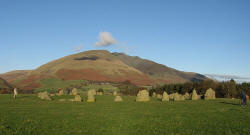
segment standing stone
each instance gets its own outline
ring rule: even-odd
[[[88,96],[91,92],[94,97],[96,94],[96,90],[92,89],[88,91]]]
[[[172,100],[174,100],[174,93],[173,93],[169,95],[169,99]]]
[[[184,96],[185,100],[190,100],[190,94],[186,92]]]
[[[168,96],[167,92],[164,91],[162,98],[162,101],[169,101],[169,94]]]
[[[97,92],[97,95],[103,95],[103,92]]]
[[[88,102],[95,102],[95,100],[94,95],[88,95],[87,103]]]
[[[156,93],[154,92],[153,91],[152,97],[156,98],[154,97],[156,97]]]
[[[151,100],[149,98],[149,94],[147,90],[142,90],[138,92],[136,99],[137,102],[145,102]]]
[[[48,92],[46,91],[44,92],[40,92],[38,93],[38,97],[43,100],[49,100],[50,102],[51,98],[49,96]]]
[[[64,95],[64,91],[61,89],[58,94],[58,96]]]
[[[161,94],[157,94],[157,99],[162,99],[162,95]]]
[[[185,96],[184,95],[180,95],[180,101],[184,101],[185,100]]]
[[[73,88],[71,92],[71,95],[75,95],[74,96],[78,95],[78,92],[76,88]]]
[[[199,98],[197,94],[195,88],[192,93],[192,100],[198,100]]]
[[[81,102],[82,100],[81,96],[79,95],[75,95],[74,101]]]
[[[120,96],[116,96],[114,100],[116,102],[122,102],[123,100]]]
[[[113,96],[117,96],[117,91],[114,91],[113,94]]]
[[[205,100],[215,99],[216,98],[215,95],[215,91],[212,89],[210,88],[206,91],[205,96]]]
[[[180,95],[178,93],[174,93],[174,101],[180,101]]]
[[[94,94],[92,90],[89,90],[88,93],[88,97],[87,102],[95,102],[95,99]]]

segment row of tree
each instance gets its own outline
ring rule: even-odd
[[[181,94],[188,93],[192,93],[193,90],[196,89],[197,93],[201,95],[203,95],[205,94],[207,89],[212,88],[216,93],[216,97],[223,98],[238,98],[241,94],[242,90],[243,91],[248,95],[250,95],[250,83],[242,83],[240,84],[236,83],[232,78],[232,80],[224,82],[219,82],[211,80],[204,80],[200,82],[189,82],[182,84],[166,84],[162,86],[154,86],[150,91],[150,93],[156,92],[157,93],[163,93],[163,91],[165,91],[170,94],[173,93],[177,92]]]
[[[208,79],[209,80],[204,80],[200,82],[189,82],[181,84],[173,84],[157,85],[147,89],[149,89],[149,93],[151,96],[154,92],[158,94],[162,94],[165,90],[168,94],[176,93],[176,92],[180,94],[191,93],[195,89],[198,95],[205,95],[207,89],[212,88],[216,93],[216,97],[221,98],[238,98],[243,90],[247,95],[250,95],[250,83],[243,83],[239,84],[232,80],[224,82],[219,82]],[[139,87],[130,83],[129,81],[124,82],[124,83],[117,86],[122,94],[125,95],[136,95],[140,89],[145,89],[145,87]]]

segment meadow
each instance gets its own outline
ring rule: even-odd
[[[239,101],[230,99],[219,99],[208,101],[201,100],[197,101],[183,101],[175,102],[171,101],[167,102],[161,102],[155,98],[151,98],[150,102],[135,102],[135,96],[121,96],[125,100],[122,102],[114,102],[114,97],[106,95],[104,96],[96,96],[96,103],[86,103],[86,97],[84,97],[85,102],[59,102],[58,99],[63,98],[74,98],[70,96],[55,97],[53,101],[44,101],[37,98],[36,95],[19,95],[15,101],[11,95],[5,95],[0,95],[0,135],[168,135],[245,135],[250,134],[250,111],[249,107],[242,107],[238,105]]]
[[[41,84],[41,87],[34,90],[34,94],[35,93],[46,91],[54,93],[52,92],[57,92],[57,88],[60,88],[66,91],[67,88],[71,88],[75,86],[76,86],[80,87],[78,89],[79,93],[86,94],[87,90],[93,89],[97,90],[101,88],[106,93],[110,93],[114,91],[114,90],[118,90],[118,88],[113,86],[114,85],[106,84],[100,84],[94,83],[92,84],[87,81],[83,80],[63,80],[52,78],[48,79],[42,79],[37,82]]]

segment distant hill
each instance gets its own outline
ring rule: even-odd
[[[13,90],[13,87],[8,83],[6,82],[8,81],[3,80],[5,79],[0,78],[0,93],[7,93],[11,91],[12,88]]]
[[[3,78],[10,83],[12,83],[17,80],[23,78],[29,73],[32,71],[30,70],[14,70],[16,71],[12,71],[2,74],[0,74],[0,77]]]
[[[4,78],[12,82],[19,87],[27,90],[41,87],[41,80],[49,78],[54,78],[62,80],[87,80],[101,82],[114,82],[118,83],[126,81],[129,81],[134,84],[139,85],[153,85],[159,83],[182,83],[190,81],[199,81],[205,79],[206,77],[200,74],[194,73],[182,72],[154,62],[152,61],[131,56],[121,53],[111,53],[105,50],[92,50],[71,55],[55,60],[43,65],[35,70],[29,71],[19,71],[11,72],[1,75]]]
[[[130,66],[135,68],[151,77],[155,78],[155,79],[167,81],[170,83],[174,83],[178,82],[180,83],[190,81],[198,81],[202,80],[206,78],[205,76],[200,74],[188,72],[179,71],[177,70],[155,62],[149,60],[143,59],[137,56],[129,56],[123,53],[114,53],[112,54],[118,57],[118,58],[126,64]]]

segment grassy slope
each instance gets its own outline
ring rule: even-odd
[[[152,77],[160,79],[166,80],[170,83],[183,82],[190,81],[194,81],[206,79],[206,77],[200,74],[188,72],[179,71],[177,70],[158,63],[135,56],[129,56],[125,54],[121,53],[111,53],[123,62],[128,65],[135,68],[144,73]]]
[[[87,81],[81,80],[61,80],[53,78],[49,78],[47,79],[43,79],[39,80],[39,83],[41,83],[41,88],[38,89],[59,89],[57,88],[65,89],[71,86],[72,85],[76,85],[81,83],[85,83]]]
[[[72,55],[67,56],[53,61],[43,65],[40,67],[32,71],[26,76],[18,81],[14,81],[14,84],[23,89],[27,90],[31,90],[37,88],[42,88],[40,80],[50,78],[59,78],[63,80],[84,80],[101,81],[122,82],[126,80],[130,80],[137,84],[147,84],[152,83],[150,79],[147,78],[147,76],[138,70],[125,64],[109,52],[104,50],[97,50],[93,51],[88,51]],[[87,58],[91,58],[95,57],[97,58],[95,60],[85,59]]]
[[[105,50],[92,50],[71,55],[55,60],[43,65],[38,68],[34,70],[23,70],[9,72],[1,75],[0,76],[4,76],[12,84],[22,89],[27,90],[31,90],[42,87],[39,82],[41,79],[54,78],[59,78],[63,80],[83,80],[115,82],[122,82],[128,80],[135,84],[140,85],[152,85],[158,83],[180,83],[197,79],[204,79],[204,76],[198,74],[182,72],[148,60],[139,58],[140,57],[134,57],[119,53],[111,53]]]
[[[16,71],[12,71],[2,74],[0,74],[0,77],[11,83],[12,83],[17,80],[20,79],[22,79],[23,78],[31,72],[31,70],[14,70]]]
[[[93,69],[97,71],[103,71],[103,74],[106,74],[111,75],[115,73],[119,74],[123,74],[118,70],[122,70],[139,74],[143,74],[141,72],[125,64],[118,59],[109,52],[105,50],[91,50],[93,51],[88,51],[67,56],[53,61],[43,65],[37,69],[33,71],[32,72],[32,73],[37,74],[43,73],[48,74],[55,74],[58,70],[62,69],[62,68],[75,70],[76,69],[89,69],[89,68]],[[96,57],[98,58],[95,60],[82,60],[80,59],[84,57],[89,57],[87,58]]]
[[[167,102],[163,103],[153,99],[147,103],[142,103],[134,102],[135,97],[123,97],[125,101],[121,103],[115,103],[112,96],[97,96],[97,103],[92,103],[58,102],[57,100],[51,101],[42,101],[32,95],[21,95],[15,100],[12,99],[12,95],[0,95],[0,134],[17,134],[34,135],[38,134],[55,135],[73,135],[81,134],[92,135],[96,134],[101,135],[152,135],[173,134],[186,135],[195,134],[206,135],[211,134],[228,135],[232,134],[245,135],[250,133],[250,107],[244,108],[231,104],[238,101],[220,99],[213,101],[196,101],[174,102]]]
[[[41,87],[36,89],[35,92],[38,92],[46,90],[53,90],[51,89],[57,90],[59,88],[66,90],[67,88],[71,88],[75,86],[76,85],[81,85],[81,88],[78,88],[78,91],[82,93],[85,93],[86,90],[92,89],[99,90],[97,89],[101,88],[105,91],[103,92],[109,93],[115,90],[117,90],[117,87],[115,87],[109,84],[91,84],[84,80],[62,80],[53,78],[49,78],[47,79],[42,79],[37,82],[41,84]],[[82,84],[86,84],[87,85],[82,85]]]
[[[8,81],[3,80],[5,79],[0,78],[0,90],[4,88],[9,89],[13,88],[12,87],[11,85],[6,82]]]

